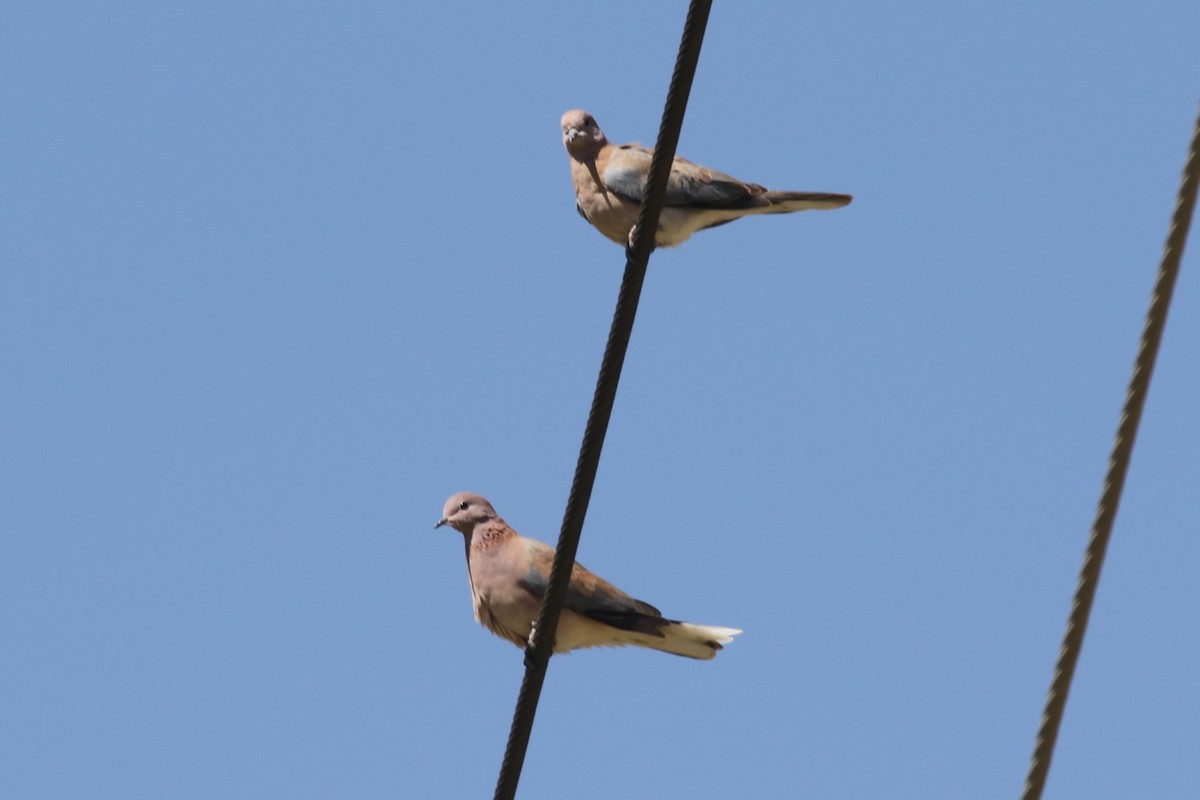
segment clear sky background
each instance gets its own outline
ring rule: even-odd
[[[0,795],[13,798],[490,798],[522,673],[521,652],[473,622],[459,534],[432,528],[451,492],[478,490],[524,535],[556,538],[625,257],[576,215],[557,119],[569,107],[591,110],[614,141],[654,142],[685,13],[677,3],[7,3],[0,11],[0,204],[0,707]],[[673,617],[746,630],[711,663],[643,651],[582,651],[552,662],[521,786],[521,798],[1014,798],[1020,792],[1149,297],[1200,92],[1200,3],[716,3],[678,150],[691,159],[773,187],[853,193],[847,209],[738,222],[654,255],[579,555],[583,563]],[[1047,791],[1052,798],[1196,797],[1200,792],[1200,241],[1191,243]]]

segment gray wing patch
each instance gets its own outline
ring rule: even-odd
[[[564,602],[564,608],[615,628],[662,636],[660,628],[669,623],[656,608],[622,593],[618,594],[602,590],[584,592],[572,584],[568,589]],[[530,568],[520,583],[523,589],[540,599],[544,598],[549,578],[535,568]]]
[[[693,164],[682,159],[677,159],[669,179],[664,202],[669,207],[724,208],[740,208],[755,204],[751,198],[763,191],[762,187],[745,184],[726,174]],[[618,148],[619,153],[606,167],[603,180],[611,192],[638,204],[643,201],[651,157],[643,148],[628,145]]]
[[[650,155],[639,148],[627,145],[619,147],[617,157],[610,159],[602,177],[605,185],[611,192],[627,200],[640,204],[644,198],[646,179],[650,161]]]

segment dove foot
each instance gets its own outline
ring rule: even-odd
[[[634,247],[635,236],[637,230],[637,226],[635,223],[630,229],[627,242],[627,253],[632,254]],[[657,247],[657,242],[655,241],[651,243],[650,252],[653,252]]]
[[[536,645],[537,622],[535,620],[531,622],[531,628],[530,633],[527,639],[527,644],[524,653],[524,665],[527,670],[533,669],[535,663],[533,657]]]
[[[526,650],[533,650],[538,643],[535,636],[538,636],[538,620],[535,620],[529,623],[529,637],[526,641]]]

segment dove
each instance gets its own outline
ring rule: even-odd
[[[569,155],[578,212],[607,238],[621,245],[632,244],[632,231],[645,193],[653,150],[636,144],[612,145],[590,113],[573,109],[562,116],[561,125],[564,145]],[[726,174],[676,156],[673,162],[655,238],[657,247],[672,247],[683,243],[695,232],[727,223],[748,215],[789,213],[803,210],[839,208],[852,202],[852,195],[810,192],[771,191],[758,184],[743,182]]]
[[[555,549],[544,542],[522,537],[501,518],[487,500],[476,493],[458,493],[449,498],[435,527],[450,526],[464,535],[470,586],[476,620],[490,631],[522,648],[532,644],[532,635],[547,585]],[[639,646],[697,659],[710,659],[741,630],[668,620],[655,607],[633,598],[576,562],[573,570],[556,632],[554,653],[565,653],[575,649],[600,646]]]

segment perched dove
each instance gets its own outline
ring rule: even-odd
[[[609,239],[622,245],[632,244],[632,230],[645,193],[653,150],[635,144],[611,145],[592,116],[583,110],[571,110],[562,115],[561,124],[564,144],[571,160],[571,171],[579,213]],[[742,182],[728,175],[677,157],[673,163],[655,239],[656,247],[678,246],[697,231],[717,226],[748,215],[785,213],[813,209],[834,209],[850,204],[852,195],[826,193],[771,191],[760,185]]]
[[[543,542],[524,538],[507,525],[483,496],[462,492],[449,498],[436,528],[447,524],[464,534],[469,576],[476,619],[489,630],[523,648],[530,642],[549,577],[555,549]],[[709,659],[738,633],[739,629],[705,626],[665,619],[657,609],[629,595],[575,563],[556,634],[555,653],[586,647],[636,645],[698,659]]]

